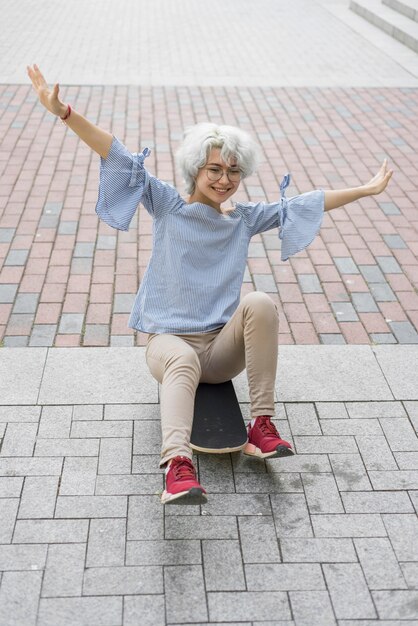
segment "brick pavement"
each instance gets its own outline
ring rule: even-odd
[[[403,392],[397,390],[396,380],[406,379],[398,367],[394,378],[381,352],[394,356],[401,346],[375,348],[379,369],[365,400],[356,401],[347,376],[338,401],[332,400],[333,391],[317,388],[311,395],[316,401],[285,401],[276,403],[276,420],[281,433],[293,442],[297,456],[264,462],[240,455],[197,455],[200,480],[210,493],[208,503],[200,507],[162,507],[157,494],[163,489],[163,476],[159,466],[160,431],[157,385],[146,371],[143,348],[111,350],[114,358],[124,350],[117,364],[120,380],[130,381],[132,358],[140,367],[134,391],[142,389],[142,399],[133,403],[129,384],[122,387],[110,369],[108,351],[84,348],[85,361],[81,362],[76,350],[11,349],[0,352],[0,434],[4,434],[0,457],[0,623],[9,626],[151,626],[228,623],[232,626],[395,626],[417,626],[418,578],[418,436],[418,394],[412,377]],[[314,366],[318,379],[326,378],[330,349],[372,353],[371,347],[317,346],[324,358],[308,359],[313,347],[286,346],[283,359],[302,349],[308,375]],[[298,356],[278,374],[286,383],[297,376]],[[236,381],[243,413],[248,416],[249,406],[245,398],[245,376]],[[55,372],[74,378],[64,397]],[[17,376],[28,394],[24,397],[7,380]],[[418,364],[418,347],[410,347],[412,368]],[[380,385],[385,385],[387,401],[377,400]],[[75,370],[87,365],[80,384]],[[66,402],[78,396],[78,404]],[[101,384],[93,385],[102,372]]]
[[[114,86],[98,87],[63,87],[63,97],[94,121],[111,130],[134,151],[147,145],[154,150],[146,164],[153,173],[182,188],[172,157],[186,125],[208,119],[240,125],[254,134],[263,146],[264,162],[256,176],[246,180],[236,200],[276,200],[282,174],[290,170],[294,179],[289,195],[319,187],[329,188],[355,185],[370,178],[384,157],[388,157],[396,173],[385,195],[369,198],[326,214],[320,235],[309,248],[286,263],[280,262],[280,243],[274,230],[252,239],[242,293],[257,289],[267,292],[278,305],[281,320],[280,343],[314,344],[319,343],[418,343],[418,194],[416,184],[418,128],[418,97],[415,89],[178,87]],[[1,126],[3,138],[1,149],[0,226],[0,338],[5,346],[100,346],[143,345],[146,337],[127,328],[128,313],[149,257],[152,241],[150,216],[141,208],[128,233],[119,233],[98,221],[94,211],[97,194],[99,161],[77,137],[44,112],[27,86],[0,86]]]

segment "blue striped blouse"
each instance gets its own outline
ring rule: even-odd
[[[148,333],[166,333],[189,334],[209,332],[223,326],[231,317],[238,306],[250,239],[253,235],[278,227],[281,241],[281,259],[286,260],[310,244],[319,231],[324,209],[324,191],[317,190],[287,199],[284,192],[290,181],[290,175],[285,176],[280,187],[281,198],[275,203],[236,203],[234,210],[227,215],[218,213],[214,208],[197,202],[189,204],[181,197],[175,188],[150,174],[144,167],[144,160],[151,153],[147,148],[141,153],[130,153],[120,141],[114,136],[109,154],[106,159],[101,158],[99,194],[96,210],[100,218],[113,228],[127,231],[140,201],[153,218],[153,245],[152,254],[135,300],[129,321],[129,327]]]

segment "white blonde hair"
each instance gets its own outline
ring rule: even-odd
[[[195,179],[199,170],[205,165],[212,149],[217,147],[221,150],[220,157],[228,165],[234,158],[242,173],[242,178],[248,177],[256,170],[260,156],[260,150],[259,146],[248,133],[236,127],[227,125],[219,125],[212,123],[200,123],[185,129],[184,139],[176,154],[176,161],[186,183],[186,192],[190,194],[194,192],[195,186]]]

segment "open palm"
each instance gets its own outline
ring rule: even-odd
[[[36,64],[32,66],[27,66],[27,73],[32,83],[34,90],[36,91],[40,101],[46,109],[55,115],[63,115],[63,111],[65,111],[65,106],[59,98],[59,85],[55,84],[51,91],[43,75]]]
[[[393,173],[393,170],[389,170],[387,164],[386,158],[378,172],[366,185],[371,195],[375,195],[381,193],[386,187]]]

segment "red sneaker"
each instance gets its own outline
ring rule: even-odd
[[[196,471],[191,460],[183,456],[177,456],[171,460],[168,471],[165,478],[166,484],[166,488],[161,497],[162,504],[185,504],[189,505],[202,504],[207,502],[206,492],[201,486],[196,478]]]
[[[243,450],[245,454],[262,458],[267,458],[289,456],[294,454],[291,448],[291,444],[281,438],[270,416],[258,416],[253,427],[251,427],[251,421],[248,425],[248,442]]]

